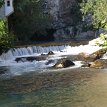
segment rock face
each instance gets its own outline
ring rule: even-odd
[[[45,9],[44,7],[45,13],[50,15],[52,19],[52,28],[57,30],[56,31],[56,33],[55,31],[53,35],[55,38],[55,40],[65,40],[74,39],[79,40],[77,39],[81,40],[82,39],[93,38],[95,34],[95,32],[91,31],[82,31],[82,15],[80,9],[80,5],[78,4],[82,1],[80,0],[45,0]],[[73,37],[76,36],[75,38]]]
[[[75,65],[71,60],[65,59],[62,59],[58,60],[58,62],[53,66],[56,68],[65,68],[70,66],[74,66]]]
[[[82,27],[80,23],[82,22],[82,15],[81,13],[79,4],[81,0],[45,0],[45,9],[44,7],[45,13],[50,15],[52,19],[52,28],[57,30],[55,31],[57,32],[53,32],[55,33],[53,34],[56,40],[68,40],[73,38],[75,38],[73,37],[77,35],[76,39],[82,39],[80,38],[82,37],[78,38],[78,35],[82,34],[80,35],[82,36],[84,35],[86,37],[90,37],[91,34],[93,37],[93,32],[89,33],[91,32],[87,32],[81,33],[82,31]]]

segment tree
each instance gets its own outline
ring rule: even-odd
[[[0,3],[0,9],[4,3],[4,0],[1,0]]]
[[[89,15],[90,15],[92,19],[90,20],[92,21],[91,24],[95,27],[93,28],[98,28],[96,29],[102,28],[107,30],[107,0],[83,0],[83,2],[81,4],[81,9],[83,16],[84,14],[83,18]]]
[[[43,11],[43,4],[44,0],[14,0],[14,10],[15,8],[14,14],[10,16],[9,21],[11,25],[10,24],[10,28],[14,30],[15,35],[17,35],[18,41],[29,41],[32,36],[33,35],[37,33],[38,32],[39,32],[45,35],[46,31],[45,33],[45,29],[49,27],[50,25],[49,20],[50,22],[50,18],[48,14],[44,14]]]
[[[14,36],[10,35],[9,31],[8,33],[7,21],[3,19],[0,19],[0,54],[2,54],[2,53],[7,51],[12,45],[13,37]],[[4,0],[0,1],[0,8],[1,8],[4,2]]]

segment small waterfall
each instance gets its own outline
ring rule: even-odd
[[[45,47],[39,46],[35,46],[23,48],[18,48],[10,49],[7,53],[3,53],[0,57],[0,60],[8,60],[13,59],[18,56],[18,57],[26,55],[40,54],[47,53],[50,51],[56,52],[60,52],[64,50],[67,46],[65,45],[61,45],[63,46],[53,46]]]

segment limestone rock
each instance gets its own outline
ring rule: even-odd
[[[90,68],[103,68],[103,64],[102,61],[98,60],[95,61],[90,64]]]
[[[93,68],[107,68],[107,59],[99,59],[95,61],[90,64],[90,67]]]
[[[102,49],[101,49],[97,51],[91,54],[90,54],[88,58],[92,59],[94,61],[101,58],[106,52],[106,50]]]

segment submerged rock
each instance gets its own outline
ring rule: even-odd
[[[76,65],[70,60],[68,59],[61,59],[59,60],[58,61],[54,66],[56,68],[64,68]]]
[[[54,63],[54,60],[49,60],[44,64],[48,65]]]
[[[8,72],[8,67],[4,66],[3,66],[1,67],[0,68],[0,75],[2,74],[6,74],[4,73]]]
[[[48,55],[54,55],[54,52],[50,51],[49,50]]]
[[[46,57],[42,56],[35,56],[37,57],[33,56],[28,56],[30,57],[20,57],[15,59],[15,60],[17,63],[21,61],[22,62],[30,61],[31,62],[35,60],[37,61],[46,60]]]

